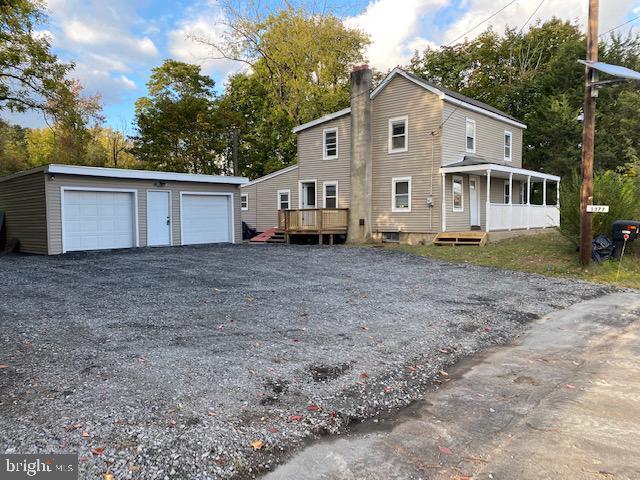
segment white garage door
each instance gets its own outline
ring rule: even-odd
[[[210,243],[231,242],[229,197],[222,195],[205,195],[183,194],[181,198],[182,206],[181,220],[182,224],[182,244],[185,245]]]
[[[65,251],[73,251],[124,248],[135,247],[135,235],[134,194],[129,192],[86,191],[81,190],[65,190],[63,197],[63,241]]]

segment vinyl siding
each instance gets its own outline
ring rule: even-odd
[[[443,165],[461,161],[465,155],[484,158],[492,163],[502,164],[522,168],[522,152],[523,130],[519,128],[473,111],[444,102],[444,116],[445,122],[442,129],[443,147]],[[466,117],[476,121],[476,146],[475,153],[467,153],[465,148],[466,132]],[[512,161],[504,161],[504,134],[505,130],[512,132]]]
[[[240,187],[233,185],[197,183],[187,182],[167,182],[166,187],[155,187],[152,180],[121,179],[101,178],[67,175],[55,175],[55,181],[46,182],[46,188],[48,215],[48,242],[50,254],[62,254],[61,187],[75,187],[128,189],[137,191],[138,226],[139,246],[147,246],[147,190],[163,190],[171,192],[171,209],[173,245],[181,245],[180,210],[180,192],[210,192],[233,193],[234,225],[235,243],[242,242],[240,204]]]
[[[47,216],[45,196],[45,176],[42,172],[38,172],[0,182],[0,211],[5,212],[6,239],[19,239],[21,252],[37,254],[47,254]]]
[[[317,180],[316,203],[319,208],[323,207],[323,182],[338,181],[338,208],[349,208],[350,190],[350,173],[351,151],[350,135],[351,129],[351,116],[348,114],[341,117],[303,131],[298,134],[299,181]],[[323,130],[338,128],[338,159],[323,159]],[[300,208],[298,200],[293,208]]]
[[[249,192],[249,211],[242,212],[244,221],[251,227],[261,232],[270,228],[277,227],[277,190],[291,190],[290,205],[292,209],[298,209],[298,168],[290,171],[259,182],[253,185],[242,187],[242,192]]]
[[[373,100],[372,111],[372,141],[373,145],[372,184],[372,228],[374,232],[396,231],[422,233],[434,233],[440,231],[440,175],[438,171],[441,155],[441,141],[438,135],[432,137],[431,132],[437,132],[442,118],[442,102],[436,95],[400,76],[396,76]],[[388,149],[388,140],[389,118],[408,115],[408,151],[389,154]],[[393,177],[411,177],[411,212],[392,212],[392,181]],[[429,195],[434,196],[435,204],[433,208],[427,207],[426,200]]]

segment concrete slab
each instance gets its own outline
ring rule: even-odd
[[[404,479],[640,479],[640,348],[640,293],[617,293],[580,303],[534,322],[529,333],[516,344],[508,347],[497,347],[482,355],[465,361],[445,376],[441,387],[425,395],[424,399],[394,418],[363,424],[347,436],[311,445],[265,478],[271,480],[298,479],[384,480]]]

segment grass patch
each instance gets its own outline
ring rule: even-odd
[[[555,230],[547,233],[511,239],[481,247],[469,246],[435,246],[431,244],[415,246],[404,245],[388,247],[409,253],[459,263],[465,263],[496,267],[529,272],[552,276],[571,277],[594,282],[634,288],[640,288],[640,263],[637,252],[628,250],[624,257],[618,281],[616,277],[619,263],[615,261],[609,261],[602,264],[594,264],[585,271],[581,268],[575,246]]]

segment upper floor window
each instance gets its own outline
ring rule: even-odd
[[[464,212],[464,203],[463,182],[463,178],[459,176],[452,176],[452,201],[453,211],[458,212]]]
[[[476,124],[475,120],[470,119],[466,117],[466,142],[465,146],[466,148],[466,152],[471,153],[475,153],[476,149]]]
[[[323,159],[333,159],[338,158],[338,132],[337,128],[332,128],[328,129],[323,129]]]
[[[402,116],[389,119],[389,153],[404,152],[408,150],[408,116]]]
[[[290,190],[278,190],[277,192],[278,200],[278,204],[277,206],[279,210],[289,210],[290,208]]]
[[[241,194],[241,210],[245,211],[249,209],[248,198],[248,194]]]
[[[392,212],[407,212],[411,211],[411,177],[397,177],[392,179]]]
[[[512,132],[508,131],[504,131],[504,160],[507,161],[512,161]]]

